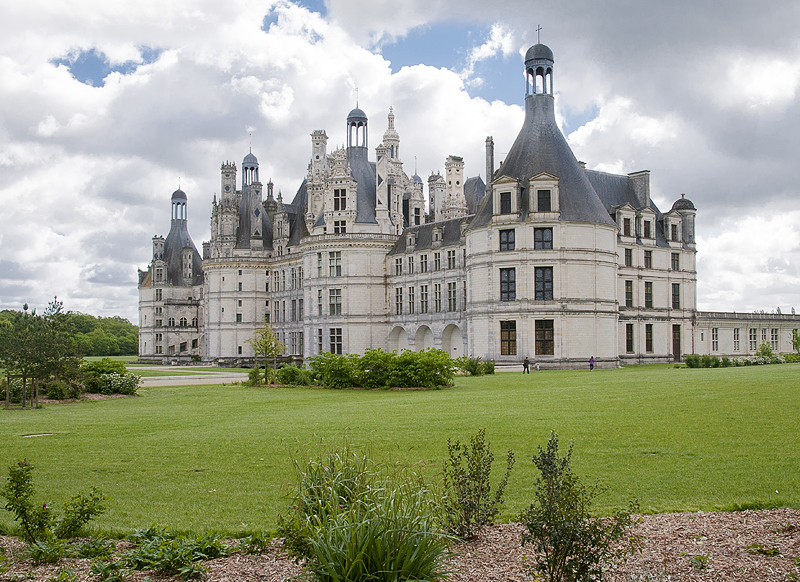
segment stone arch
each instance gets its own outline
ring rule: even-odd
[[[399,353],[405,349],[409,349],[408,336],[405,329],[399,325],[392,329],[389,335],[388,347],[389,351],[396,351]]]
[[[461,329],[456,324],[449,324],[444,329],[442,333],[442,349],[448,353],[453,358],[457,358],[464,354],[464,349]]]
[[[426,325],[420,326],[415,335],[415,350],[419,352],[425,349],[432,348],[434,347],[434,340],[432,330]]]

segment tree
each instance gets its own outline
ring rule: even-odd
[[[265,360],[273,359],[273,373],[276,366],[275,359],[285,351],[285,346],[267,323],[265,327],[256,331],[254,337],[246,340],[252,347],[256,358],[256,364],[258,367],[258,357],[262,355]],[[265,380],[269,383],[270,367],[265,363]]]
[[[6,372],[22,376],[23,386],[23,407],[26,400],[28,379],[36,377],[40,366],[39,340],[42,322],[42,318],[36,314],[35,309],[28,313],[28,304],[24,304],[22,312],[13,312],[4,325],[0,326],[0,367],[4,368]]]
[[[793,335],[792,340],[792,344],[797,353],[800,354],[800,334],[797,330],[793,330],[792,335]]]

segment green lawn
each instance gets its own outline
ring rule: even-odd
[[[41,500],[58,501],[96,485],[109,495],[108,512],[97,522],[103,529],[126,530],[156,523],[189,530],[215,529],[230,532],[274,526],[292,477],[290,458],[303,449],[317,451],[322,440],[372,446],[376,457],[415,466],[433,478],[445,458],[447,438],[466,440],[480,427],[485,427],[500,471],[505,449],[514,449],[518,460],[507,490],[506,520],[529,503],[534,472],[530,457],[537,445],[544,445],[551,428],[558,432],[564,446],[575,440],[574,466],[587,481],[598,477],[610,488],[597,507],[603,512],[626,505],[626,500],[637,496],[644,511],[705,510],[782,505],[800,508],[800,364],[741,368],[703,369],[645,366],[615,370],[541,371],[527,375],[506,373],[484,378],[459,378],[456,387],[440,391],[334,391],[311,388],[251,388],[239,386],[202,386],[141,389],[141,397],[49,406],[39,411],[0,411],[0,468],[25,457],[35,462]],[[0,510],[0,521],[11,522],[10,514]]]

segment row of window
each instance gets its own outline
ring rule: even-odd
[[[554,320],[535,320],[534,324],[535,336],[535,355],[554,355]],[[501,356],[510,356],[517,355],[516,320],[500,321],[500,350]]]
[[[181,317],[178,321],[178,327],[189,327],[188,319],[185,317]],[[176,327],[176,320],[173,316],[167,319],[167,327]],[[163,327],[163,319],[155,319],[155,327]],[[191,321],[191,327],[198,327],[198,318],[194,317]]]
[[[419,303],[416,302],[416,287],[409,287],[406,291],[401,287],[395,288],[395,315],[401,315],[405,313],[414,314],[418,308],[421,314],[443,311],[443,285],[438,283],[432,286],[432,298],[429,294],[430,285],[419,285]],[[448,282],[446,289],[446,311],[458,311],[458,287],[457,282]],[[462,282],[462,310],[466,305],[466,282]],[[404,304],[404,294],[408,301]]]
[[[535,282],[534,293],[534,300],[553,300],[553,267],[534,267]],[[500,301],[516,301],[516,268],[500,268]]]
[[[181,342],[178,347],[178,353],[183,353],[187,351],[187,342]],[[191,349],[197,349],[199,344],[199,340],[194,338],[191,342]],[[154,350],[155,354],[163,354],[163,346],[159,345],[156,345]],[[176,353],[176,346],[171,344],[168,348],[168,354],[173,355]],[[163,341],[163,334],[156,334],[156,342],[160,342]],[[145,351],[146,349],[146,343],[145,345]]]
[[[457,267],[457,256],[455,248],[446,251],[446,269],[454,269]],[[428,254],[421,254],[418,258],[419,272],[424,273],[428,272]],[[442,252],[433,252],[433,270],[438,271],[442,269]],[[407,256],[405,274],[415,274],[415,256]],[[402,256],[395,259],[395,275],[399,276],[404,274],[404,262]],[[464,256],[466,251],[464,249]]]
[[[644,308],[654,308],[653,297],[653,282],[644,281]],[[633,280],[625,280],[625,306],[629,308],[634,307]],[[680,309],[680,283],[671,283],[671,303],[672,309]]]
[[[762,343],[768,343],[773,351],[777,352],[779,348],[780,328],[774,328],[768,329],[764,327],[759,335],[759,328],[748,328],[748,342],[749,352],[756,352]],[[715,352],[719,351],[719,328],[711,328],[711,351]],[[732,332],[733,346],[733,351],[737,352],[741,351],[741,337],[739,328],[733,328]],[[703,339],[701,333],[701,340]]]
[[[653,268],[653,250],[644,250],[643,263],[644,268],[650,269]],[[624,265],[627,267],[633,267],[633,249],[629,248],[624,248]],[[674,271],[680,270],[680,253],[671,253],[670,268]]]
[[[270,316],[269,301],[265,301],[265,322],[270,324],[270,321],[277,323],[291,321],[302,321],[304,317],[304,299],[293,299],[289,301],[274,301],[271,319]],[[237,322],[242,322],[241,314],[237,314]]]
[[[536,208],[532,210],[539,212],[550,212],[552,209],[552,194],[550,189],[540,189],[536,191],[535,201],[536,203]],[[500,192],[500,214],[512,214],[513,210],[512,201],[512,192]]]
[[[553,228],[534,228],[534,249],[539,250],[553,249]],[[499,251],[511,251],[515,250],[515,229],[499,230],[500,241]]]

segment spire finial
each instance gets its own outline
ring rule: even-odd
[[[416,176],[417,172],[417,156],[414,156],[415,165],[415,169],[414,173]]]
[[[358,108],[359,99],[358,98],[358,87],[355,88],[356,96],[356,108]]]
[[[540,44],[540,33],[542,29],[541,25],[537,25],[537,30],[536,28],[537,36],[537,44]]]
[[[249,153],[252,153],[252,133],[249,134],[250,142],[249,149]]]

